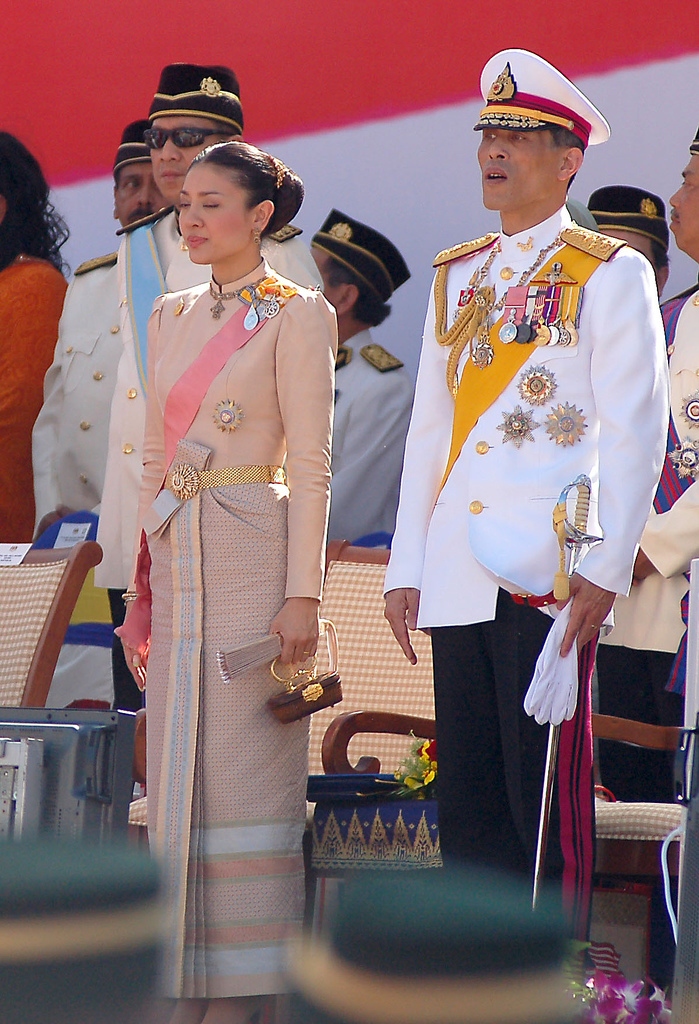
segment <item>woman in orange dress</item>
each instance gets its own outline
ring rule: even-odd
[[[165,993],[180,1000],[172,1021],[178,1024],[240,1024],[257,1019],[267,997],[284,990],[284,960],[289,937],[299,930],[303,911],[304,877],[301,843],[304,830],[308,719],[283,725],[271,714],[266,701],[279,687],[265,665],[224,681],[217,665],[217,651],[272,632],[281,634],[283,663],[303,662],[316,648],[330,484],[330,446],[337,337],[335,315],[321,294],[279,277],[260,255],[260,239],[291,221],[302,201],[303,185],[282,163],[241,141],[214,145],[194,160],[184,183],[179,224],[193,262],[212,265],[212,283],[157,299],[149,327],[149,387],[139,519],[146,535],[126,622],[120,630],[129,664],[141,670],[147,656],[148,823],[152,849],[161,857],[170,913],[165,960]],[[152,591],[152,618],[147,611],[147,590]]]
[[[9,133],[0,132],[0,439],[0,542],[31,542],[35,517],[31,446],[32,427],[42,405],[44,375],[52,360],[66,287],[60,250],[69,233],[49,201],[49,188],[37,161],[21,142]]]

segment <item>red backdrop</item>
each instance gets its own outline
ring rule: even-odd
[[[0,71],[2,126],[20,136],[38,156],[55,186],[109,171],[120,131],[128,121],[145,115],[162,65],[177,60],[233,65],[241,81],[247,136],[253,140],[295,134],[456,102],[475,95],[481,66],[495,50],[516,45],[539,51],[572,77],[699,51],[699,22],[693,5],[674,0],[659,12],[656,0],[595,0],[564,6],[532,0],[517,7],[497,8],[472,0],[328,0],[269,0],[254,4],[190,4],[148,0],[23,0],[4,12],[2,65]]]

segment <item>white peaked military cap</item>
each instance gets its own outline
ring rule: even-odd
[[[559,126],[567,128],[581,140],[584,146],[606,142],[610,135],[610,127],[605,118],[577,87],[552,65],[535,53],[520,49],[508,49],[495,54],[486,64],[481,75],[480,86],[486,105],[474,130],[480,130],[489,127],[518,131],[529,131]]]

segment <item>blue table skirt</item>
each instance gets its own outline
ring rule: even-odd
[[[317,803],[313,817],[312,836],[312,867],[316,872],[324,874],[360,869],[396,869],[440,867],[442,863],[439,842],[436,800],[402,799],[343,803]]]

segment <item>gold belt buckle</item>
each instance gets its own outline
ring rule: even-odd
[[[169,488],[180,500],[188,500],[194,498],[201,488],[201,476],[199,471],[190,465],[182,463],[175,467],[170,475]]]

